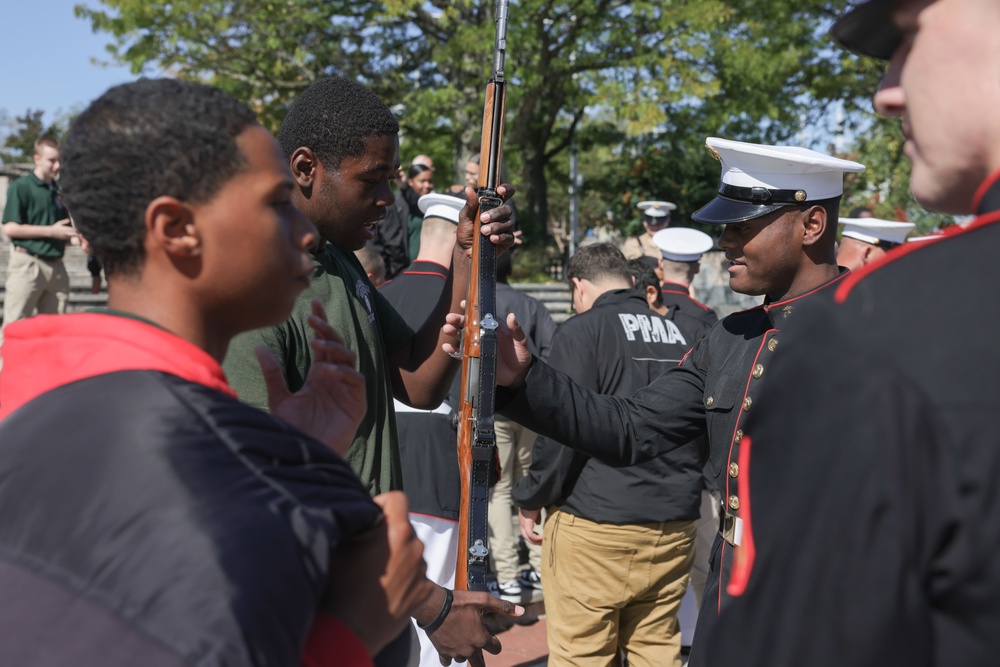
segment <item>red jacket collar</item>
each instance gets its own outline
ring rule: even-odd
[[[4,364],[0,377],[0,419],[41,394],[66,384],[98,375],[125,370],[154,370],[172,374],[234,396],[235,392],[229,386],[220,365],[204,350],[166,330],[137,320],[108,314],[80,313],[69,315],[42,315],[11,324],[4,330],[3,356]]]

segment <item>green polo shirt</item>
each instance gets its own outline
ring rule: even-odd
[[[13,181],[8,188],[7,199],[2,218],[2,223],[13,222],[29,225],[50,226],[69,216],[58,197],[59,192],[56,184],[46,184],[32,172],[27,175]],[[12,244],[23,248],[34,255],[49,259],[61,258],[64,253],[65,241],[46,238],[33,238],[31,239],[12,239]]]
[[[308,324],[312,299],[320,299],[330,322],[357,356],[357,368],[365,376],[367,412],[345,457],[372,495],[403,488],[388,357],[403,347],[414,335],[413,331],[380,292],[375,289],[355,255],[328,244],[315,258],[316,266],[310,285],[298,299],[290,318],[283,324],[240,334],[231,341],[223,366],[227,379],[242,401],[259,408],[267,409],[267,390],[253,348],[261,342],[271,349],[282,368],[289,390],[296,391],[303,386],[311,363],[310,341],[315,336]]]

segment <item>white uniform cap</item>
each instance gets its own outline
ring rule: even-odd
[[[839,223],[844,225],[842,236],[848,237],[874,245],[884,242],[899,244],[905,242],[907,234],[915,228],[914,223],[906,222],[890,221],[874,218],[840,218]]]
[[[698,222],[724,224],[744,221],[763,216],[784,206],[797,205],[839,197],[843,192],[843,174],[847,172],[864,173],[865,167],[859,163],[841,159],[801,147],[762,145],[710,137],[705,141],[710,151],[722,164],[721,184],[718,197],[691,216]]]
[[[677,208],[674,203],[663,201],[645,201],[637,203],[637,207],[642,211],[644,215],[651,217],[668,217],[669,213]]]
[[[424,214],[424,218],[433,217],[437,217],[445,219],[457,225],[459,221],[459,213],[466,204],[466,199],[440,193],[430,193],[420,197],[418,201],[418,207]]]
[[[692,228],[673,227],[656,232],[652,238],[653,243],[660,248],[663,258],[669,260],[680,262],[688,262],[699,261],[704,253],[713,248],[714,242],[709,235]]]

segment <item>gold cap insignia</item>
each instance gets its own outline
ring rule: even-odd
[[[713,157],[716,160],[721,162],[721,157],[717,150],[713,147],[709,146],[707,146],[707,148],[710,153]]]
[[[798,190],[795,194],[794,196],[796,201],[797,201],[801,202],[806,200],[807,195],[805,191],[803,190]]]

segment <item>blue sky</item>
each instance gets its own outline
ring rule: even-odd
[[[11,118],[25,113],[28,108],[45,110],[45,121],[52,122],[59,111],[80,110],[111,86],[136,79],[127,68],[120,66],[103,67],[92,62],[95,58],[104,62],[111,59],[103,48],[112,41],[109,35],[92,33],[89,21],[76,18],[73,8],[78,4],[99,8],[98,0],[4,0],[0,9],[0,22],[3,26],[3,44],[6,61],[0,72],[0,109]]]

